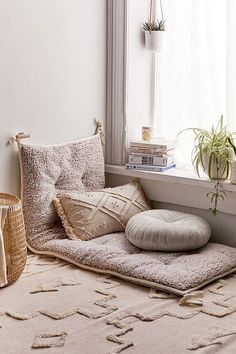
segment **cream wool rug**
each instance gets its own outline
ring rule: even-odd
[[[132,284],[116,278],[108,278],[79,268],[60,260],[32,255],[28,257],[27,266],[23,275],[14,285],[0,290],[0,352],[6,354],[48,353],[85,354],[131,353],[146,354],[188,354],[192,352],[208,354],[213,353],[232,354],[236,353],[236,276],[232,274],[222,280],[217,281],[199,291],[181,298],[171,294],[162,293],[155,290]]]

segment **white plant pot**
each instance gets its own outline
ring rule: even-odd
[[[218,180],[222,179],[223,180],[227,178],[227,168],[226,168],[228,161],[222,162],[220,167],[217,172],[217,166],[216,159],[214,158],[212,159],[210,175],[208,170],[209,166],[209,155],[207,151],[208,150],[205,150],[202,155],[202,168],[204,173],[208,175],[208,177],[212,179],[213,180]],[[231,149],[229,149],[229,158],[231,154]]]
[[[236,184],[236,161],[232,161],[231,164],[231,170],[230,181],[232,184]]]
[[[153,52],[160,52],[163,46],[164,39],[164,35],[165,35],[164,31],[154,31],[148,32],[150,31],[145,31],[145,45],[147,49]]]

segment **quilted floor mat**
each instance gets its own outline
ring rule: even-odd
[[[177,253],[157,252],[150,252],[138,249],[129,243],[124,233],[113,233],[115,234],[106,235],[90,241],[73,241],[66,239],[53,239],[40,246],[37,249],[30,247],[33,252],[40,254],[55,256],[68,261],[81,267],[102,273],[110,274],[142,285],[173,293],[181,296],[198,289],[216,279],[224,276],[236,270],[236,249],[224,245],[213,243],[209,243],[201,249],[191,252]]]

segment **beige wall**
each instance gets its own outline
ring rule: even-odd
[[[19,173],[16,155],[12,148],[6,145],[10,136],[20,131],[29,132],[32,136],[31,141],[35,143],[48,143],[61,142],[86,136],[94,133],[94,116],[101,120],[105,119],[106,81],[106,0],[0,0],[0,45],[1,49],[0,62],[0,152],[1,169],[0,180],[0,191],[15,193],[19,191]]]

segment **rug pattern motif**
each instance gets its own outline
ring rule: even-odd
[[[8,316],[14,320],[23,321],[30,320],[39,316],[45,316],[55,320],[62,320],[71,316],[79,315],[84,316],[92,320],[98,319],[107,316],[106,321],[107,326],[113,326],[114,330],[106,336],[107,341],[117,345],[108,353],[110,354],[123,352],[130,347],[135,346],[135,342],[126,340],[125,334],[135,330],[135,324],[138,321],[149,322],[156,321],[165,316],[173,317],[182,320],[187,320],[202,313],[206,315],[221,318],[236,312],[236,295],[227,290],[228,281],[223,279],[217,281],[203,291],[197,291],[180,298],[174,295],[151,289],[147,295],[149,300],[157,304],[161,299],[167,301],[167,306],[152,311],[152,313],[146,314],[142,311],[136,310],[119,311],[119,307],[111,303],[118,297],[115,290],[122,285],[112,278],[107,276],[97,278],[97,282],[102,285],[92,290],[103,297],[92,304],[99,309],[93,311],[88,308],[73,306],[70,311],[64,312],[55,312],[48,308],[40,309],[33,313],[17,313],[8,308],[0,311],[0,316]],[[195,335],[190,339],[190,343],[186,349],[190,351],[209,346],[222,344],[222,338],[227,338],[236,334],[236,327],[232,328],[222,328],[214,326],[209,328],[204,336]],[[32,349],[59,347],[65,346],[69,332],[66,328],[63,332],[38,333],[32,340]],[[66,281],[62,279],[40,284],[29,292],[32,297],[35,294],[51,292],[58,292],[63,287],[79,287],[82,283],[77,279],[72,278]],[[26,269],[23,277],[30,276],[35,274],[35,265],[39,273],[46,264],[51,269],[55,267],[62,266],[67,263],[55,260],[47,262],[41,260],[41,257],[29,257]],[[179,307],[179,311],[171,311],[168,307],[168,300],[175,300]],[[34,262],[34,271],[30,274],[31,262]],[[127,324],[127,319],[135,319],[132,324]],[[234,274],[226,278],[231,280],[236,278]],[[182,311],[183,305],[187,311]],[[208,293],[214,296],[209,298]]]

